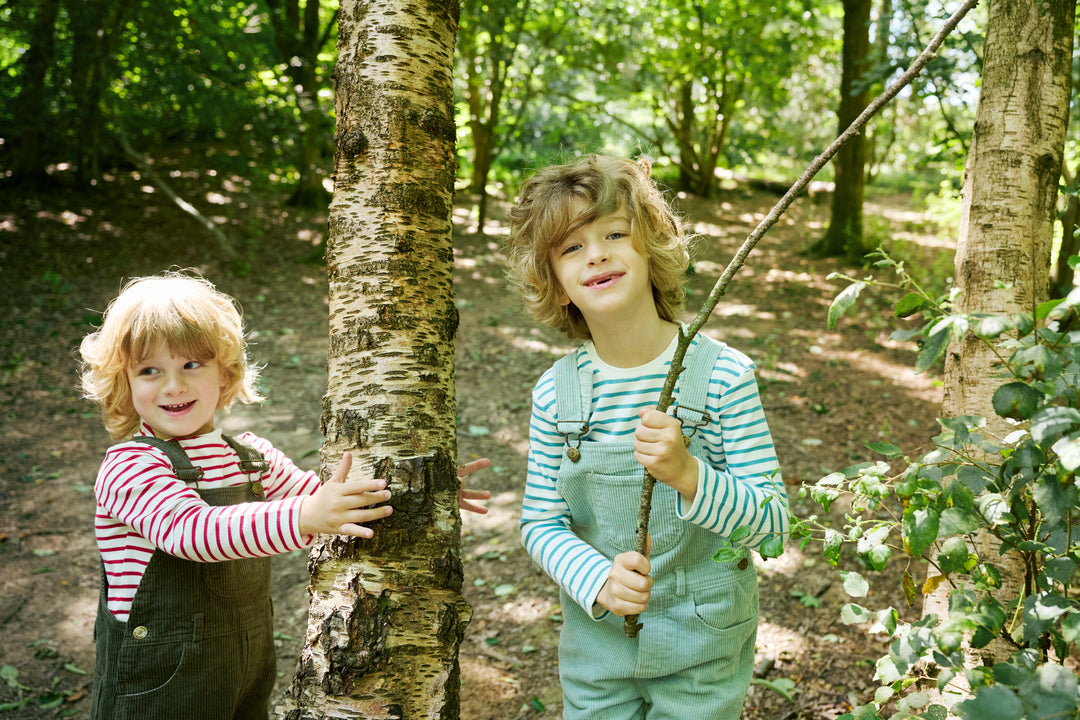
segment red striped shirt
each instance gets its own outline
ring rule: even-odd
[[[192,561],[207,562],[269,556],[307,547],[315,538],[299,534],[299,509],[303,498],[315,492],[321,484],[316,473],[298,468],[268,441],[246,432],[236,438],[263,453],[270,467],[259,479],[266,493],[266,501],[219,507],[208,506],[192,486],[178,480],[164,451],[137,441],[118,444],[108,450],[95,483],[96,508],[95,533],[108,581],[108,607],[118,620],[126,622],[135,593],[155,549]],[[249,482],[249,476],[240,470],[238,456],[216,430],[205,435],[179,440],[194,465],[205,471],[197,486],[207,489],[237,486]],[[151,435],[151,429],[144,424],[136,434]]]

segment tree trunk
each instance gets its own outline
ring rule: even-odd
[[[329,38],[323,36],[320,25],[320,0],[307,0],[301,9],[299,0],[267,0],[274,33],[274,40],[283,62],[287,63],[297,96],[297,109],[299,114],[298,155],[296,162],[299,175],[297,186],[288,201],[289,205],[305,207],[324,207],[330,195],[323,186],[324,171],[322,167],[323,129],[323,112],[319,101],[318,54]],[[331,19],[326,33],[334,23]]]
[[[830,223],[825,235],[813,248],[814,254],[833,257],[843,256],[852,261],[859,261],[867,250],[863,245],[863,202],[865,181],[866,149],[865,134],[858,134],[840,149],[833,161],[835,180]],[[838,111],[839,133],[843,132],[866,107],[870,99],[870,88],[864,77],[871,58],[869,36],[869,28],[872,4],[871,0],[844,0],[844,25],[840,98]]]
[[[46,98],[46,78],[53,61],[55,42],[55,26],[61,0],[39,0],[35,10],[29,46],[23,58],[19,81],[19,92],[15,102],[14,116],[16,124],[17,140],[14,144],[13,175],[16,181],[34,185],[42,183],[47,177],[44,160],[41,154],[41,146],[45,128],[49,125]]]
[[[282,718],[459,718],[458,649],[471,613],[461,594],[460,525],[456,496],[453,349],[457,318],[453,300],[451,220],[455,166],[452,61],[459,7],[456,0],[400,0],[379,4],[343,0],[339,20],[339,59],[335,70],[337,121],[334,196],[330,208],[327,260],[330,288],[330,331],[327,392],[322,421],[325,438],[322,463],[326,475],[344,451],[354,452],[353,474],[388,478],[395,514],[372,525],[376,535],[370,540],[325,536],[316,541],[309,564],[312,576],[308,628],[296,675],[279,712]]]
[[[958,312],[1010,313],[1028,311],[1048,298],[1051,244],[1069,108],[1075,0],[1010,0],[989,3],[981,89],[973,137],[965,173],[964,202],[955,267],[956,284],[962,291],[957,304]],[[993,412],[991,395],[1002,382],[996,371],[997,361],[992,349],[969,333],[947,351],[943,416],[975,415],[987,418],[987,436],[1001,438],[1014,428]],[[1022,596],[1025,579],[1023,567],[1005,567],[989,536],[979,539],[975,548],[981,560],[999,565],[1004,585],[999,598]],[[947,589],[944,583],[935,594],[924,598],[924,614],[947,615]],[[970,661],[990,665],[1009,650],[993,643]]]
[[[1080,223],[1080,200],[1074,189],[1065,197],[1065,207],[1061,214],[1062,238],[1053,279],[1055,297],[1064,297],[1073,287],[1075,280],[1075,273],[1068,261],[1070,257],[1080,253],[1080,241],[1077,237],[1077,230]],[[1076,173],[1070,173],[1067,165],[1063,165],[1062,174],[1067,185],[1072,186],[1076,183]]]
[[[77,152],[76,159],[78,183],[86,185],[100,176],[103,116],[102,99],[112,72],[113,61],[112,48],[117,30],[121,27],[126,0],[65,0],[73,31],[73,42],[71,72],[71,91],[74,99]]]

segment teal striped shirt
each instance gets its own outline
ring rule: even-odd
[[[755,548],[770,535],[786,535],[789,528],[788,504],[771,436],[761,404],[752,361],[744,354],[725,345],[710,377],[706,410],[715,421],[697,430],[704,446],[704,455],[698,457],[699,475],[697,495],[688,508],[680,496],[678,517],[724,536],[730,536],[738,527],[749,526],[756,532],[746,543]],[[527,481],[521,517],[522,542],[533,559],[588,612],[611,569],[611,561],[572,533],[569,507],[555,487],[566,441],[557,431],[558,410],[555,406],[554,372],[549,367],[533,389]],[[592,370],[593,394],[587,439],[598,442],[630,442],[639,423],[638,410],[657,405],[676,345],[674,340],[664,353],[646,365],[633,368],[616,368],[601,361],[590,342],[583,343],[578,368]]]

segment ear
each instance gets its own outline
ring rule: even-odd
[[[570,304],[570,300],[568,296],[563,290],[560,285],[557,285],[557,296],[558,304],[562,306],[566,306]]]

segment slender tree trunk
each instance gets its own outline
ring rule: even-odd
[[[46,101],[46,79],[53,60],[55,44],[55,26],[61,0],[40,0],[36,5],[29,46],[23,58],[14,113],[17,139],[14,145],[13,172],[16,181],[31,184],[39,184],[47,178],[41,147],[45,129],[49,125]]]
[[[72,54],[71,87],[77,114],[73,124],[76,128],[76,155],[77,177],[80,184],[87,184],[100,176],[100,164],[102,144],[103,106],[103,95],[113,68],[112,50],[116,33],[121,26],[128,0],[65,0],[74,33]]]
[[[849,141],[837,154],[833,162],[835,177],[830,223],[825,235],[812,249],[815,254],[830,256],[845,256],[852,261],[859,261],[867,250],[863,246],[863,203],[865,182],[866,148],[865,134],[860,134]],[[864,78],[870,58],[869,26],[872,4],[871,0],[844,0],[844,25],[840,98],[838,113],[839,131],[843,132],[867,105],[870,99],[870,88]]]
[[[1075,0],[997,0],[989,3],[980,100],[965,175],[963,211],[955,264],[956,284],[962,291],[956,308],[961,312],[1009,313],[1032,310],[1049,296],[1050,252],[1069,107]],[[1002,381],[997,375],[997,357],[985,343],[969,333],[947,351],[943,414],[947,417],[962,415],[986,416],[988,436],[1001,438],[1013,429],[992,411],[992,394]],[[1024,567],[1005,567],[990,536],[979,538],[974,549],[982,561],[999,565],[1003,578],[1001,597],[1017,597],[1024,591]],[[947,587],[943,584],[935,594],[925,597],[923,614],[948,615]],[[989,665],[1008,652],[1008,647],[993,643],[970,661]]]
[[[1061,214],[1062,238],[1053,279],[1054,291],[1055,296],[1064,297],[1074,285],[1075,275],[1073,268],[1068,263],[1069,257],[1076,255],[1080,252],[1080,240],[1077,236],[1078,224],[1080,224],[1080,198],[1073,192],[1065,197],[1065,208]],[[1062,175],[1067,185],[1073,186],[1076,181],[1076,174],[1069,171],[1067,166],[1063,164]]]
[[[460,524],[456,497],[453,348],[457,317],[453,300],[451,218],[455,171],[452,60],[459,8],[456,0],[400,0],[375,4],[343,0],[339,20],[339,57],[336,69],[337,120],[334,197],[330,209],[327,261],[330,285],[330,332],[327,394],[323,404],[324,474],[346,450],[354,453],[353,474],[388,478],[395,514],[374,524],[375,536],[369,540],[323,536],[313,548],[309,565],[312,574],[309,624],[296,675],[279,712],[283,718],[438,718],[454,720],[460,716],[458,649],[471,614],[461,595]]]

